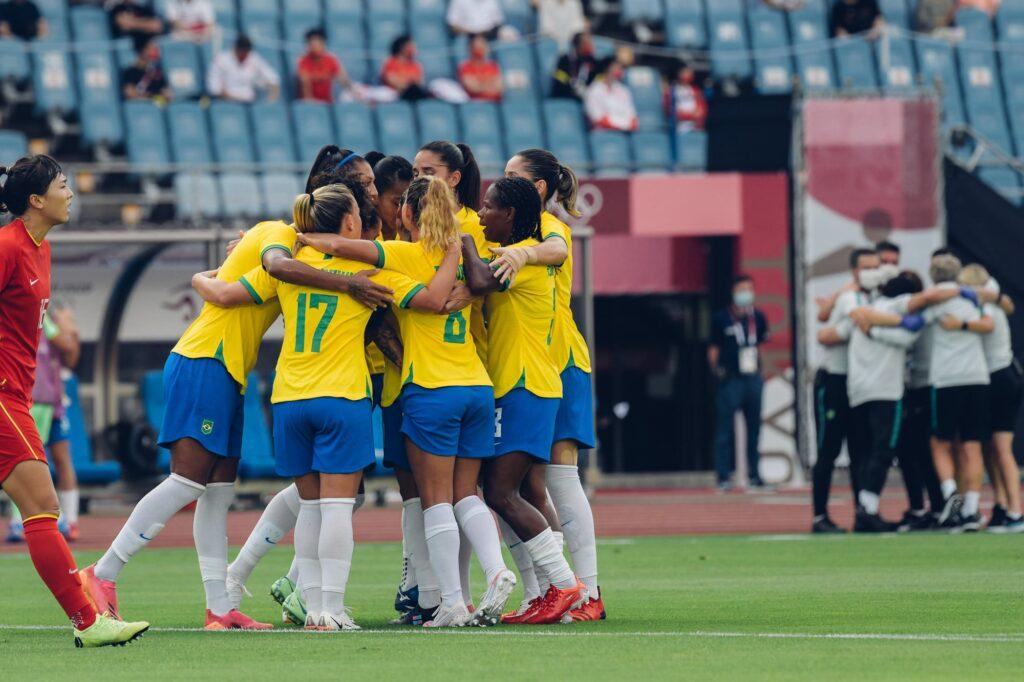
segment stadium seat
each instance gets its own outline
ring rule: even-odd
[[[884,18],[887,23],[898,27],[901,29],[911,29],[910,14],[905,0],[879,0],[879,7]],[[916,6],[916,0],[911,3]]]
[[[505,92],[504,96],[506,100],[515,99],[532,99],[536,97],[535,83],[537,70],[531,49],[526,43],[520,42],[496,44],[493,49],[493,54],[495,59],[501,67]]]
[[[236,31],[238,27],[238,10],[236,0],[213,0],[213,6],[215,11],[217,26],[229,32]]]
[[[291,222],[293,206],[296,196],[303,192],[304,179],[292,173],[276,172],[270,172],[259,177],[260,189],[268,216],[286,218],[288,222]]]
[[[827,21],[824,7],[819,0],[812,0],[799,9],[786,12],[789,24],[792,43],[795,48],[797,71],[804,88],[810,91],[819,91],[832,89],[836,83],[831,49],[827,42],[828,38]]]
[[[590,133],[590,147],[596,173],[598,177],[619,176],[625,176],[629,174],[633,166],[630,150],[629,138],[627,134],[614,131],[597,130]]]
[[[362,2],[356,2],[352,0],[325,0],[325,22],[330,28],[339,23],[355,23],[361,25],[365,17],[364,6]]]
[[[40,42],[67,43],[70,39],[68,24],[69,4],[68,0],[35,0],[36,5],[47,22],[48,26],[48,33]]]
[[[145,418],[154,431],[159,433],[162,425],[166,408],[166,404],[163,387],[163,372],[159,370],[146,372],[143,376],[140,388],[140,396]],[[158,448],[157,463],[157,471],[168,472],[170,464],[170,452],[164,448]],[[210,183],[215,193],[211,176]]]
[[[995,20],[999,41],[1005,43],[1024,44],[1024,3],[1011,4],[1005,1],[1000,7],[996,15]]]
[[[671,142],[668,134],[664,132],[649,132],[641,131],[630,135],[630,144],[633,158],[638,171],[654,171],[665,172],[672,169]]]
[[[456,80],[456,72],[453,65],[449,48],[444,45],[418,49],[418,58],[424,70],[425,79],[428,84],[435,79],[442,78]]]
[[[32,67],[33,83],[36,100],[36,111],[41,112],[61,112],[68,113],[74,111],[77,106],[76,91],[71,79],[72,70],[69,53],[54,43],[36,43],[32,53]]]
[[[155,164],[165,164],[171,162],[163,111],[151,101],[133,100],[124,103],[123,108],[126,126],[126,137],[128,157],[131,162],[138,165]]]
[[[299,153],[299,161],[304,164],[311,164],[323,145],[334,143],[336,139],[331,120],[331,112],[330,105],[321,102],[305,101],[292,102],[291,108],[297,145]]]
[[[562,163],[571,167],[580,175],[588,175],[592,167],[588,141],[584,139],[564,138],[551,138],[549,149]]]
[[[271,478],[276,476],[271,435],[259,390],[260,378],[256,372],[252,372],[248,375],[246,392],[244,398],[244,421],[242,443],[242,450],[245,454],[239,465],[239,473],[242,478]]]
[[[491,103],[471,102],[458,108],[462,131],[462,139],[471,146],[478,163],[486,175],[500,175],[503,171],[507,158],[503,143],[497,106]],[[509,150],[509,155],[516,150]]]
[[[241,20],[242,31],[251,38],[254,43],[261,47],[268,47],[275,46],[283,40],[281,21],[273,18],[261,16],[248,16],[242,15]]]
[[[594,48],[594,57],[599,60],[615,55],[616,47],[616,43],[614,39],[603,36],[592,36],[592,40]]]
[[[112,56],[108,50],[97,49],[78,51],[75,56],[77,85],[83,107],[92,104],[109,103],[115,100],[120,101],[121,97],[119,73],[115,70]]]
[[[124,141],[124,128],[122,123],[121,106],[121,98],[112,98],[105,102],[82,103],[80,110],[80,114],[82,133],[82,142],[87,146],[101,145],[112,146],[120,146]]]
[[[666,0],[665,26],[667,43],[674,47],[707,47],[707,32],[705,26],[705,15],[703,2],[699,0]]]
[[[624,0],[620,3],[621,11],[621,20],[626,23],[644,22],[651,23],[661,22],[664,18],[664,9],[660,0]]]
[[[789,45],[784,12],[761,5],[749,9],[749,17],[751,46],[754,51],[754,78],[758,91],[767,94],[786,92],[791,90],[793,72],[791,58],[781,52]]]
[[[305,33],[312,28],[324,28],[323,6],[320,0],[284,0],[283,5],[285,10],[283,14],[284,22],[284,35],[286,41],[295,42],[303,42]]]
[[[978,43],[990,43],[994,41],[994,35],[992,23],[989,17],[985,12],[968,7],[957,10],[955,17],[955,24],[964,30],[966,40]]]
[[[200,166],[210,164],[213,160],[205,113],[196,102],[172,102],[167,108],[167,118],[170,135],[171,148],[174,161],[192,166]]]
[[[585,132],[587,128],[582,107],[578,101],[567,99],[551,99],[543,102],[543,114],[547,135],[552,144],[557,140],[563,140],[578,146],[585,146]]]
[[[293,163],[297,161],[295,140],[287,106],[280,102],[260,102],[253,104],[250,108],[253,136],[257,159],[264,164],[281,163]]]
[[[752,71],[748,49],[748,40],[745,19],[741,13],[726,7],[720,7],[718,2],[714,2],[709,7],[708,23],[710,38],[711,70],[713,75],[720,78],[725,77],[746,78],[752,76]]]
[[[176,99],[190,99],[200,97],[204,92],[204,79],[197,47],[192,41],[166,40],[161,43],[161,59],[168,84]]]
[[[492,135],[501,130],[497,105],[483,102],[472,102],[462,105],[459,109],[462,124],[462,128],[464,136],[482,137],[488,134]]]
[[[438,100],[424,100],[417,103],[415,108],[419,132],[418,142],[420,146],[434,140],[460,140],[462,137],[459,131],[457,112],[455,106]]]
[[[380,151],[388,155],[399,155],[411,160],[418,148],[417,142],[418,138],[412,107],[409,103],[400,101],[378,105],[375,112],[381,147]]]
[[[533,101],[512,101],[502,103],[500,108],[504,129],[504,138],[506,149],[518,151],[527,148],[545,148],[544,132],[538,107]]]
[[[86,427],[80,399],[78,379],[73,375],[64,381],[64,386],[67,403],[65,412],[69,427],[69,447],[74,470],[80,484],[91,485],[106,485],[121,478],[121,464],[116,461],[94,461],[94,455],[90,437]]]
[[[960,125],[965,119],[964,108],[959,81],[956,70],[953,49],[947,41],[918,38],[914,42],[921,78],[925,85],[938,85],[942,94],[942,113],[944,126]]]
[[[1003,101],[994,52],[989,49],[963,47],[957,50],[968,121],[971,126],[991,141],[1008,151],[1013,150],[1004,111]]]
[[[508,157],[501,141],[492,134],[482,137],[477,137],[467,134],[461,139],[471,147],[475,158],[482,174],[486,177],[497,177],[503,174]]]
[[[346,21],[336,21],[327,25],[328,43],[328,49],[336,55],[340,52],[355,49],[365,50],[368,43],[366,31],[360,18]]]
[[[356,82],[367,83],[374,82],[378,76],[371,70],[371,61],[367,59],[365,47],[360,45],[356,47],[328,47],[339,60],[351,79]]]
[[[418,20],[413,19],[411,35],[419,48],[435,48],[440,47],[447,48],[449,41],[448,36],[450,31],[442,18],[425,17]]]
[[[379,148],[379,142],[377,137],[371,109],[362,103],[354,102],[344,102],[335,105],[334,110],[335,125],[340,147],[352,149],[362,154]]]
[[[559,52],[557,43],[551,38],[543,37],[538,39],[534,46],[535,60],[538,70],[539,83],[543,96],[548,97],[552,91],[553,75],[559,59]]]
[[[7,166],[13,165],[14,161],[26,155],[28,151],[28,141],[26,135],[22,132],[14,130],[0,130],[0,164]]]
[[[1019,205],[1023,202],[1019,174],[1010,168],[1006,167],[991,167],[981,166],[976,172],[978,177],[1000,194],[1008,201],[1015,205]]]
[[[13,40],[0,40],[0,79],[18,81],[26,79],[31,75],[32,71],[29,53],[24,42]]]
[[[212,174],[203,172],[190,172],[176,174],[173,181],[175,200],[176,217],[180,220],[191,220],[197,223],[202,219],[217,218],[222,217],[221,202],[217,182]],[[156,421],[156,427],[159,428],[160,422]]]
[[[883,89],[887,92],[903,92],[913,89],[916,84],[916,71],[911,40],[903,36],[889,36],[875,42],[875,49],[879,72]]]
[[[240,12],[240,16],[243,23],[248,19],[252,18],[271,19],[277,22],[280,18],[281,12],[281,7],[278,0],[238,0]],[[290,9],[293,0],[285,0]]]
[[[224,101],[214,101],[209,108],[209,115],[212,133],[214,151],[217,162],[224,164],[251,163],[255,160],[255,155],[246,106],[240,103]]]
[[[705,132],[693,131],[688,133],[677,135],[675,144],[676,154],[676,168],[685,171],[702,171],[706,169],[707,163],[707,137]]]
[[[534,18],[534,13],[529,0],[500,0],[505,18],[505,24],[514,27],[523,35],[529,35],[535,32],[536,28]]]
[[[370,5],[370,11],[367,18],[367,27],[369,32],[371,49],[378,53],[388,53],[394,39],[408,32],[407,17],[403,14],[393,14],[382,11],[374,11],[375,3]]]
[[[878,85],[871,45],[866,39],[858,37],[847,37],[836,41],[834,49],[840,85],[846,89],[869,90],[877,89]]]
[[[77,6],[70,9],[71,25],[74,39],[78,42],[97,43],[106,42],[111,39],[110,22],[109,16],[102,8],[93,6]],[[82,52],[77,54],[81,56]]]
[[[258,218],[265,215],[265,209],[256,176],[252,173],[236,172],[226,172],[218,175],[218,182],[221,193],[223,215],[227,218]]]
[[[639,120],[639,129],[655,131],[664,130],[666,124],[665,119],[664,102],[660,77],[656,70],[650,67],[639,67],[633,66],[626,71],[625,81],[632,93]]]

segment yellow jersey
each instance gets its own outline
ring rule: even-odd
[[[268,301],[276,297],[285,319],[285,334],[277,364],[271,402],[276,403],[324,397],[335,397],[356,400],[372,397],[369,371],[365,360],[364,336],[372,311],[354,299],[337,292],[281,282],[269,276],[256,273],[249,282],[254,300]],[[334,257],[305,246],[296,256],[296,260],[317,269],[341,275],[351,275],[371,268],[364,263]],[[395,298],[405,305],[424,286],[396,272],[381,272],[374,276],[374,281],[393,289]]]
[[[260,302],[255,298],[258,304],[230,308],[220,307],[205,302],[199,315],[188,328],[172,351],[188,358],[212,358],[220,360],[234,380],[245,390],[247,376],[255,364],[260,344],[265,333],[281,312],[277,301]],[[241,281],[243,285],[249,286],[245,274],[255,271],[262,271],[262,257],[269,250],[279,248],[291,254],[296,236],[294,228],[281,221],[266,221],[258,224],[247,232],[219,269],[217,279],[229,282]]]
[[[494,382],[496,399],[516,388],[525,388],[535,395],[545,398],[562,398],[562,386],[558,370],[552,358],[551,351],[557,304],[556,268],[552,266],[527,265],[520,271],[507,288],[488,294],[486,303],[489,314],[489,372]],[[530,238],[512,246],[525,247],[540,244],[536,239]]]
[[[486,240],[477,212],[467,207],[463,207],[456,215],[462,233],[470,235],[473,239],[480,257],[486,261],[490,261],[494,255],[489,251],[489,247],[498,247],[497,243]],[[484,309],[484,300],[480,298],[471,304],[470,319],[470,330],[475,343],[477,352],[482,362],[486,365],[488,348],[486,315]]]
[[[464,311],[459,311],[447,315],[431,313],[400,307],[395,310],[403,342],[403,365],[400,375],[402,386],[411,383],[427,389],[450,386],[491,386],[492,382],[477,352]],[[420,243],[389,241],[375,243],[379,254],[377,266],[388,271],[395,271],[419,282],[429,282],[445,257],[439,249],[428,254]],[[385,391],[391,399],[394,387],[389,385],[387,370],[385,376]]]
[[[541,228],[543,240],[555,236],[565,241],[569,253],[562,266],[557,269],[555,280],[557,292],[556,318],[551,347],[552,358],[560,372],[570,367],[576,367],[589,374],[592,370],[589,349],[574,320],[571,304],[573,277],[573,254],[570,228],[551,213],[546,211],[541,216]]]

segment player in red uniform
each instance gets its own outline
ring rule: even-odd
[[[0,229],[0,486],[23,513],[25,539],[35,568],[73,624],[76,647],[124,644],[140,636],[149,626],[146,622],[126,623],[99,615],[84,591],[72,555],[56,524],[60,509],[40,437],[30,413],[37,349],[45,311],[50,299],[50,244],[44,239],[53,227],[67,222],[73,194],[58,163],[49,156],[41,155],[19,159],[11,168],[0,167],[0,177],[7,176],[0,191],[0,213],[9,212],[17,218]]]

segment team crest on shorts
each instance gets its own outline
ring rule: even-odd
[[[209,419],[204,419],[201,425],[201,433],[204,435],[210,435],[213,431],[214,425],[214,421]]]

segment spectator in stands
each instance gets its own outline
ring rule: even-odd
[[[666,92],[668,114],[676,120],[676,129],[678,133],[685,133],[704,130],[708,109],[702,88],[697,85],[695,73],[691,67],[685,65],[678,68],[676,80]]]
[[[873,39],[886,23],[881,13],[877,0],[838,0],[832,7],[830,23],[831,34],[835,37],[854,35],[870,32]]]
[[[11,0],[0,4],[0,38],[8,38],[13,36],[23,40],[29,41],[46,36],[48,32],[48,25],[35,3],[30,0]]]
[[[580,0],[531,0],[537,11],[538,32],[555,40],[558,44],[559,52],[564,53],[569,49],[574,36],[587,30],[587,23],[582,4]]]
[[[614,57],[602,61],[597,77],[587,89],[584,102],[586,114],[593,128],[628,132],[635,131],[638,125],[638,118],[631,91],[622,82],[624,66]]]
[[[382,83],[394,90],[401,99],[413,101],[432,97],[425,87],[425,78],[422,65],[416,61],[416,46],[410,35],[402,35],[395,39],[391,45],[390,56],[383,64],[380,78]]]
[[[488,40],[481,34],[477,34],[471,38],[469,45],[469,58],[460,64],[458,72],[460,83],[472,100],[495,101],[502,100],[503,85],[500,68],[497,63],[490,58]]]
[[[305,36],[307,51],[299,60],[297,66],[297,75],[299,83],[299,99],[316,100],[329,103],[334,100],[333,85],[336,80],[345,90],[352,86],[351,80],[338,59],[327,50],[325,33],[320,29],[310,29]]]
[[[147,99],[162,98],[166,100],[171,99],[172,95],[163,71],[160,61],[160,50],[155,37],[142,37],[135,40],[137,57],[135,63],[123,71],[121,80],[123,93],[126,99]]]
[[[280,86],[280,78],[276,71],[257,53],[253,52],[251,40],[244,33],[236,39],[233,50],[226,50],[217,55],[210,67],[207,76],[207,90],[211,96],[227,100],[248,103],[255,101],[258,91],[264,91],[266,100],[273,101],[278,97]]]
[[[140,39],[158,35],[164,33],[164,26],[163,22],[149,5],[143,5],[134,0],[119,0],[109,8],[109,11],[114,38],[127,37]]]
[[[169,0],[166,6],[165,13],[171,30],[180,38],[202,42],[208,41],[212,37],[216,24],[216,17],[213,5],[209,0]]]
[[[596,64],[593,41],[589,32],[584,31],[574,35],[568,52],[560,57],[553,75],[553,83],[551,91],[551,97],[582,100],[596,72]]]
[[[991,17],[993,17],[999,9],[1002,0],[960,0],[958,9],[961,8],[972,8],[986,13]]]
[[[456,35],[466,34],[471,35],[484,33],[489,40],[497,37],[498,30],[504,22],[504,14],[499,0],[450,0],[447,11],[446,20],[451,32]]]
[[[955,13],[960,0],[918,0],[914,12],[914,29],[921,32],[931,32],[948,28],[952,26]]]

